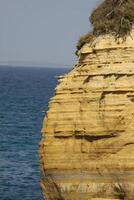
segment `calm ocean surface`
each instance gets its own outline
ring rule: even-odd
[[[68,69],[61,68],[59,69],[33,68],[11,67],[0,67],[0,200],[41,200],[41,192],[39,186],[39,177],[38,152],[37,154],[38,147],[38,143],[40,139],[40,130],[42,125],[42,121],[44,116],[44,111],[46,111],[49,99],[53,95],[53,90],[56,84],[56,80],[55,76],[65,73]]]

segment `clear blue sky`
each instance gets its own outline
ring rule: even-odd
[[[88,19],[92,9],[96,7],[96,6],[100,0],[0,0],[0,64],[26,64],[24,65],[40,63],[39,64],[45,63],[64,64],[70,65],[74,63],[76,58],[74,53],[75,49],[76,43],[80,35],[85,33],[90,30],[90,25]]]

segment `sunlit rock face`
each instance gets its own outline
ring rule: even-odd
[[[90,44],[86,44],[79,52],[79,58],[77,63],[71,71],[63,76],[59,77],[59,82],[54,94],[49,103],[49,108],[44,120],[42,131],[42,139],[39,145],[39,152],[41,171],[42,173],[41,186],[45,200],[74,200],[107,199],[134,199],[134,30],[131,34],[125,41],[120,39],[115,41],[115,37],[108,35],[100,36]]]

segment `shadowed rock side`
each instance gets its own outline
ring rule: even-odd
[[[39,153],[42,176],[41,182],[41,186],[45,200],[74,200],[107,199],[134,199],[134,31],[132,31],[131,36],[128,36],[125,41],[119,40],[115,41],[114,37],[109,35],[101,36],[97,37],[92,43],[84,45],[78,53],[79,57],[78,62],[73,69],[69,73],[59,77],[59,83],[55,90],[55,94],[49,103],[49,108],[43,123],[42,134],[42,139],[39,145]]]

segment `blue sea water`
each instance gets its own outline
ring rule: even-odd
[[[47,109],[48,102],[53,93],[54,88],[56,84],[56,78],[54,77],[64,73],[69,70],[64,68],[56,69],[39,68],[13,67],[0,67],[0,200],[42,200],[41,192],[39,186],[39,182],[40,176],[38,158],[38,143],[41,137],[40,132],[44,115],[44,113]]]

